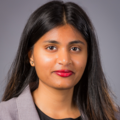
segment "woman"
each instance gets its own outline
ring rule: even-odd
[[[82,9],[82,8],[75,4],[70,2],[64,3],[60,1],[51,1],[36,10],[30,17],[23,31],[20,43],[16,57],[14,61],[10,70],[9,82],[8,83],[4,94],[3,101],[0,105],[0,120],[36,120],[61,119],[65,119],[72,120],[70,119],[93,120],[119,120],[120,115],[118,111],[118,107],[114,103],[110,97],[109,92],[110,92],[102,69],[100,61],[98,48],[94,30],[93,26],[91,22],[86,14]]]

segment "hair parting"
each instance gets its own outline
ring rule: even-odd
[[[116,120],[114,114],[117,110],[115,105],[111,97],[110,96],[110,92],[108,84],[102,69],[97,41],[94,28],[89,18],[82,8],[74,3],[70,2],[65,3],[61,1],[57,0],[58,1],[52,1],[47,3],[39,8],[34,12],[33,13],[28,20],[26,25],[21,36],[19,47],[15,58],[9,72],[8,79],[8,83],[3,97],[3,101],[6,101],[14,97],[16,97],[20,95],[20,94],[25,88],[29,83],[32,92],[33,91],[38,87],[38,78],[34,67],[31,67],[29,61],[28,52],[33,49],[32,48],[39,38],[43,36],[45,33],[54,28],[62,25],[69,24],[73,26],[80,32],[85,39],[87,43],[88,47],[88,58],[86,67],[81,79],[80,80],[76,85],[74,88],[73,97],[73,103],[78,105],[82,116],[83,120]]]

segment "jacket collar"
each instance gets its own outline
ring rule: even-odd
[[[35,107],[35,104],[34,104],[32,96],[30,91],[29,84],[25,89],[19,96],[16,100],[18,111],[19,119],[22,120],[40,120],[39,116]]]

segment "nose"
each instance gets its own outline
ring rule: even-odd
[[[72,62],[71,56],[69,52],[70,51],[65,50],[61,50],[58,54],[57,59],[57,63],[61,65],[68,66],[68,65],[73,63]]]

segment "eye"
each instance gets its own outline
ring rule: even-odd
[[[52,50],[50,51],[55,50],[58,49],[54,46],[49,46],[45,49]]]
[[[76,47],[72,47],[71,50],[74,51],[80,51],[80,48]]]

